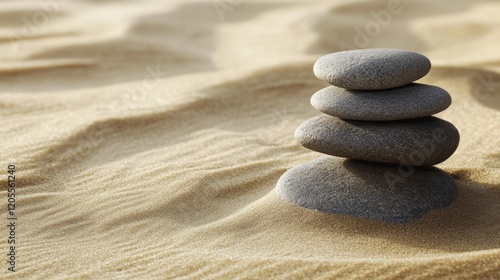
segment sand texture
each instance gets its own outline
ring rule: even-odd
[[[500,1],[401,1],[397,9],[387,13],[389,1],[205,1],[55,1],[8,1],[0,2],[0,204],[2,225],[7,224],[7,168],[11,162],[16,164],[16,223],[17,273],[7,271],[8,231],[3,225],[0,232],[1,279],[402,279],[458,278],[489,279],[500,278]],[[308,103],[313,93],[329,85],[313,76],[313,64],[320,56],[347,48],[402,48],[422,53],[432,61],[432,69],[419,83],[430,83],[448,91],[454,103],[437,116],[456,125],[461,137],[457,152],[437,167],[454,176],[459,194],[449,207],[432,211],[408,224],[393,224],[313,211],[279,200],[274,189],[280,176],[295,165],[324,156],[299,146],[293,132],[303,121],[321,114]],[[391,18],[379,25],[373,17],[384,10]],[[223,13],[212,5],[229,2],[234,6]],[[364,41],[356,32],[371,28]]]

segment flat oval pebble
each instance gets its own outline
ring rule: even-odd
[[[392,88],[404,85],[410,83],[423,77],[429,72],[431,65],[429,59],[422,55],[414,52],[397,49],[366,49],[362,50],[354,50],[338,52],[326,55],[317,60],[313,68],[315,76],[337,87],[360,90],[372,90]]]
[[[349,90],[333,86],[322,89],[315,93],[311,98],[311,103],[314,108],[326,114],[349,120],[378,121],[398,120],[428,116],[441,112],[450,106],[451,102],[451,97],[445,90],[435,86],[413,83],[405,86],[391,89],[372,91]]]
[[[299,126],[295,132],[295,136],[301,145],[311,150],[335,156],[377,162],[399,164],[409,163],[413,166],[421,166],[438,164],[451,156],[458,146],[459,140],[459,134],[457,130],[451,123],[435,117],[427,117],[397,121],[373,122],[344,120],[328,115],[322,115],[308,120]]]
[[[278,196],[284,200],[303,207],[329,213],[351,215],[363,218],[395,223],[403,223],[412,221],[420,217],[427,211],[448,206],[456,196],[458,192],[453,177],[434,167],[416,168],[411,172],[401,173],[396,166],[346,159],[348,160],[328,156],[311,161],[292,168],[282,175],[277,184],[276,192]]]

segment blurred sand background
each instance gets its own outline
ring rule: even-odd
[[[248,1],[97,1],[12,1],[0,2],[0,134],[0,206],[3,223],[7,224],[7,164],[17,163],[17,273],[7,272],[7,228],[0,230],[1,279],[127,279],[168,278],[191,279],[233,279],[422,278],[455,276],[482,279],[500,275],[500,8],[500,1],[487,1],[382,1]],[[459,196],[449,208],[432,211],[413,223],[397,225],[321,213],[291,205],[278,199],[273,190],[280,175],[293,166],[323,156],[297,145],[293,130],[306,119],[321,114],[309,105],[310,95],[327,85],[313,76],[312,65],[319,56],[347,48],[374,48],[378,47],[401,48],[419,52],[430,58],[434,68],[419,82],[435,84],[449,91],[454,101],[450,108],[437,116],[454,123],[461,133],[461,143],[455,155],[437,166],[453,175],[459,187]]]

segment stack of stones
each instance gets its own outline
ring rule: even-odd
[[[277,184],[277,193],[282,199],[304,207],[330,213],[351,215],[371,219],[397,223],[413,221],[429,210],[449,206],[457,194],[457,188],[452,177],[443,171],[431,166],[444,161],[453,154],[459,144],[459,133],[452,124],[436,117],[431,116],[447,108],[451,103],[451,97],[446,91],[436,86],[413,83],[427,74],[431,67],[430,61],[424,56],[414,52],[395,49],[368,49],[333,53],[320,58],[314,65],[315,76],[333,85],[315,92],[310,101],[314,108],[326,114],[308,120],[297,128],[295,136],[300,144],[309,149],[329,155],[292,168],[282,175]]]

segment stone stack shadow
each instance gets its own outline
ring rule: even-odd
[[[457,194],[457,188],[453,178],[443,171],[431,166],[444,161],[454,153],[459,143],[459,132],[450,122],[431,116],[451,106],[451,98],[448,92],[436,86],[414,83],[429,72],[432,63],[424,56],[414,52],[395,49],[369,49],[332,53],[321,58],[314,64],[314,74],[332,85],[315,93],[311,99],[312,106],[325,114],[307,120],[296,129],[295,136],[300,144],[309,149],[329,155],[294,167],[282,175],[277,184],[277,195],[286,201],[308,208],[330,213],[351,215],[359,217],[397,223],[413,221],[429,210],[449,206]]]

